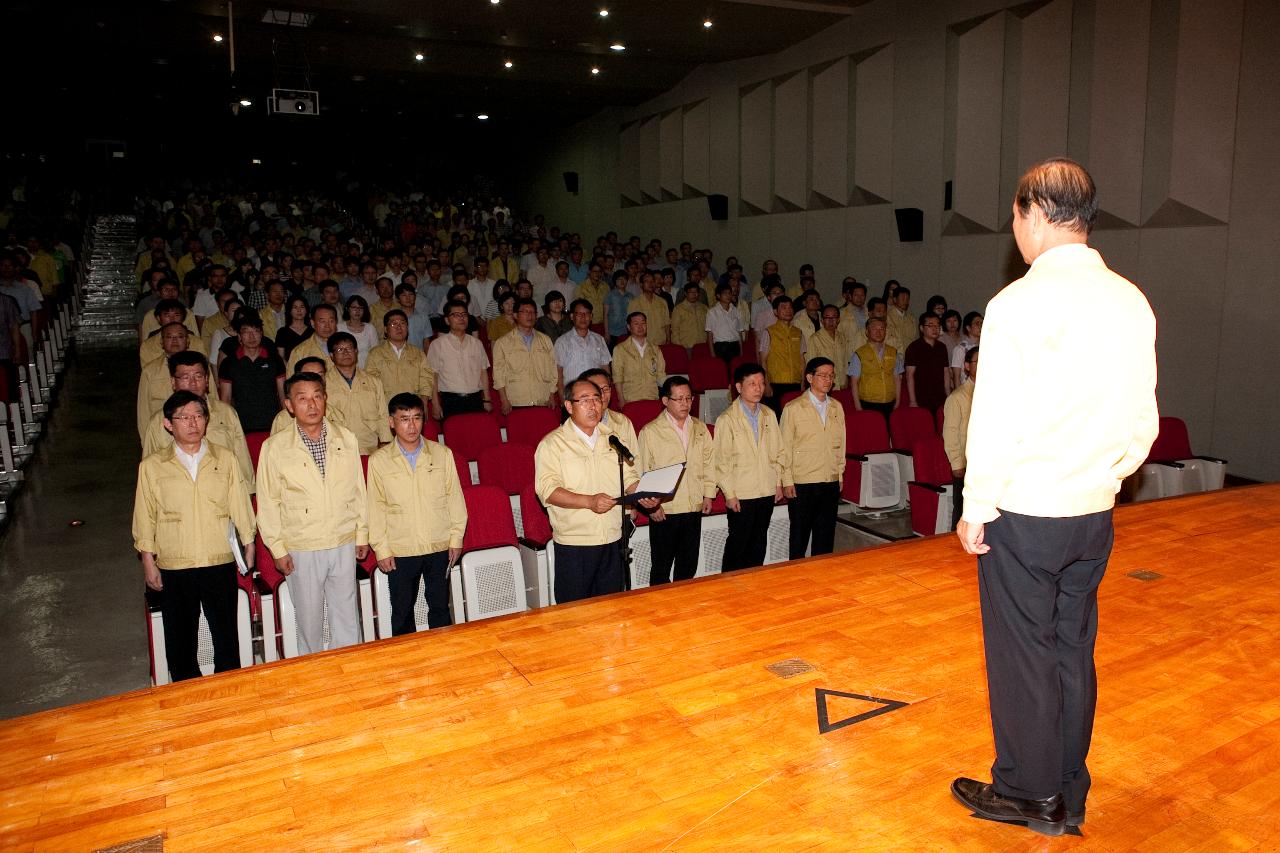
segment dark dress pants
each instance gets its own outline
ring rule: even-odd
[[[1096,678],[1093,655],[1097,628],[1097,589],[1105,572],[1113,541],[1112,514],[1108,511],[1078,517],[1046,518],[1006,513],[986,525],[984,541],[992,550],[979,557],[979,583],[990,702],[996,752],[992,773],[996,790],[1004,795],[1040,799],[1062,792],[1068,813],[1083,811],[1091,780],[1086,765],[1096,704]]]
[[[430,554],[395,558],[396,569],[386,574],[392,609],[392,635],[397,636],[414,632],[417,628],[414,610],[416,605],[420,578],[423,583],[428,612],[428,628],[446,627],[453,624],[449,607],[448,550]]]
[[[773,495],[750,499],[740,499],[741,510],[737,512],[727,511],[728,536],[725,544],[722,571],[726,572],[763,565],[766,551],[768,529],[774,506]]]
[[[698,512],[667,514],[662,522],[649,521],[652,562],[650,586],[671,582],[673,563],[675,581],[691,579],[696,574],[701,536],[702,513]]]
[[[559,604],[622,591],[623,587],[623,570],[620,551],[620,540],[602,545],[566,545],[558,542],[554,542],[555,570],[554,589],[556,600]]]
[[[796,496],[788,502],[789,527],[789,559],[805,558],[812,537],[811,555],[815,556],[832,553],[834,546],[834,535],[840,491],[838,482],[795,484]]]
[[[484,402],[482,392],[478,391],[468,394],[460,394],[440,391],[439,394],[443,419],[447,419],[452,416],[458,414],[484,411]]]
[[[173,570],[160,569],[163,587],[161,600],[167,661],[172,681],[179,681],[198,677],[202,674],[197,663],[198,619],[202,608],[208,623],[214,651],[215,672],[223,672],[240,668],[239,645],[236,618],[236,568],[234,562],[210,567]]]

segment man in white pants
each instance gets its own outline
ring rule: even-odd
[[[258,466],[258,528],[281,573],[287,577],[297,616],[300,653],[305,654],[323,650],[324,608],[327,602],[331,649],[359,643],[360,633],[356,594],[355,563],[369,553],[365,486],[357,440],[351,432],[325,418],[326,400],[324,376],[303,371],[285,380],[285,406],[294,417],[295,427],[276,433],[263,443]]]

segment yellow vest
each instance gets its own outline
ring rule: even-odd
[[[868,343],[859,348],[855,353],[861,365],[861,374],[858,381],[857,392],[859,399],[874,403],[892,403],[897,397],[897,378],[894,373],[896,362],[897,352],[891,345],[884,345],[884,359],[878,359],[872,345]]]
[[[767,377],[770,383],[787,384],[797,384],[801,382],[805,363],[801,351],[802,332],[793,326],[783,324],[779,322],[774,324],[767,329],[769,336],[769,347],[765,365]]]

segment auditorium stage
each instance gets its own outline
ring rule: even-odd
[[[1100,703],[1091,764],[1095,785],[1082,838],[1051,839],[969,817],[947,791],[956,774],[987,778],[992,757],[973,561],[947,536],[638,592],[383,642],[0,722],[0,847],[9,850],[87,850],[163,833],[171,850],[352,850],[376,847],[442,850],[1042,850],[1276,850],[1280,841],[1280,486],[1260,486],[1120,508],[1116,552],[1101,590]],[[813,668],[784,679],[766,667],[794,658]]]

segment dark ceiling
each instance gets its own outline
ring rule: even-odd
[[[428,131],[434,122],[489,114],[493,123],[529,128],[580,120],[605,106],[637,104],[671,87],[699,63],[741,59],[775,52],[830,26],[866,0],[506,0],[418,0],[310,0],[297,4],[235,0],[113,0],[94,2],[21,2],[5,4],[10,68],[30,71],[13,77],[19,101],[76,108],[79,116],[156,117],[169,125],[229,107],[233,95],[254,101],[246,112],[263,111],[272,87],[318,90],[324,127],[354,126],[372,116],[376,127],[406,121]],[[263,22],[270,10],[311,15],[306,27]],[[230,77],[228,6],[234,6],[235,78]],[[626,45],[624,53],[609,50],[615,40]]]

